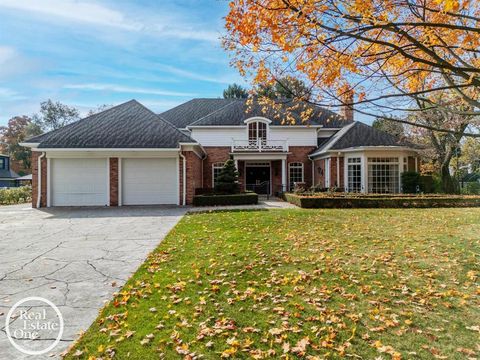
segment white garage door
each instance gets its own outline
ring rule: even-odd
[[[175,158],[157,159],[132,158],[128,159],[122,159],[122,205],[142,205],[165,204],[178,204],[178,178],[177,163]]]
[[[51,179],[51,204],[54,206],[103,206],[108,204],[107,177],[107,159],[91,159],[81,158],[77,159],[71,158],[66,159],[51,159],[50,169]]]

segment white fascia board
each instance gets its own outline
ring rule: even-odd
[[[406,146],[363,146],[361,147],[355,147],[338,150],[338,152],[346,152],[365,151],[409,151],[416,152],[418,151],[414,149]]]
[[[187,126],[188,131],[189,130],[197,128],[200,129],[208,129],[225,128],[246,128],[246,125],[208,125],[202,126],[198,125],[194,125],[192,126]]]
[[[201,144],[197,142],[198,143],[179,143],[180,147],[181,145],[181,150],[192,151],[200,158],[203,159],[206,155],[207,154],[205,150]],[[197,150],[199,149],[200,151]]]
[[[51,152],[117,152],[121,151],[121,152],[125,151],[132,152],[146,152],[144,151],[153,152],[164,152],[179,151],[181,148],[35,148],[34,151]]]
[[[44,151],[47,158],[106,158],[110,157],[127,158],[173,158],[178,157],[180,150],[178,149],[171,149],[167,151],[144,151],[140,150],[134,151],[127,150],[119,151],[117,149],[113,149],[109,151],[98,151],[94,150],[86,151],[82,151],[81,149],[77,151],[63,151],[61,149],[56,151]]]
[[[192,126],[187,126],[186,130],[197,129],[215,129],[242,128],[246,128],[246,125],[208,125],[202,126],[198,125],[194,125]],[[323,125],[269,125],[269,127],[274,128],[287,128],[291,129],[300,128],[323,128]],[[337,129],[331,128],[333,129],[328,128],[328,130],[339,130]]]
[[[294,129],[313,128],[323,128],[323,125],[272,125],[269,127],[274,128],[281,128]]]
[[[19,143],[20,146],[33,148],[37,148],[40,144],[41,143]]]
[[[319,153],[309,155],[308,158],[312,160],[315,160],[327,158],[331,157],[335,155],[335,153],[339,153],[339,151],[327,151]]]
[[[329,157],[335,155],[336,153],[339,155],[343,153],[355,152],[368,151],[405,151],[416,152],[418,151],[410,147],[402,146],[362,146],[360,147],[354,147],[336,150],[327,150],[309,155],[309,159],[319,159]]]

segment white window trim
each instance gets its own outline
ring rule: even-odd
[[[397,191],[392,193],[401,193],[402,187],[401,179],[401,175],[403,171],[403,166],[402,157],[394,156],[387,156],[367,155],[366,158],[366,184],[367,182],[366,192],[369,193],[370,191],[370,173],[369,171],[370,165],[381,165],[385,164],[392,165],[396,165],[397,167],[398,176],[397,183],[398,187]],[[370,159],[390,159],[394,161],[381,162],[383,161],[370,161]]]
[[[360,166],[360,186],[359,193],[363,192],[363,165],[362,156],[358,155],[360,156],[355,156],[347,157],[345,160],[344,184],[344,185],[346,193],[347,192],[352,192],[352,188],[351,190],[349,186],[350,181],[349,174],[349,167],[350,165],[355,166]],[[356,159],[360,161],[358,161],[350,163],[351,162],[348,161],[352,159]]]
[[[325,162],[324,176],[324,180],[325,188],[330,188],[330,177],[331,173],[330,168],[331,162],[331,158],[327,158],[323,161]]]
[[[265,142],[266,140],[267,142],[270,137],[270,125],[272,121],[267,118],[263,117],[252,117],[247,119],[243,122],[247,125],[245,127],[246,135],[246,139],[249,140],[249,124],[257,122],[265,123],[266,125],[266,137]],[[257,137],[258,135],[258,129],[257,131]]]
[[[220,162],[214,162],[216,163],[212,163],[212,189],[215,185],[215,176],[214,178],[215,169],[222,168],[224,167],[224,163]],[[220,163],[221,165],[221,166],[219,165]]]
[[[304,165],[304,163],[302,162],[292,162],[288,164],[288,183],[290,188],[292,188],[293,182],[292,184],[291,173],[291,169],[294,168],[300,168],[301,170],[301,183],[305,182]]]

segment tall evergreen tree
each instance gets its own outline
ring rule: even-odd
[[[234,160],[230,158],[230,159],[225,162],[224,166],[217,177],[215,185],[215,191],[219,193],[226,193],[231,194],[239,192],[238,179],[239,174],[235,166]]]
[[[246,89],[239,85],[235,83],[230,85],[223,92],[223,97],[226,99],[243,99],[248,97],[248,93]]]

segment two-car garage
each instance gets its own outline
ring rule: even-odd
[[[47,199],[49,206],[106,206],[110,205],[112,175],[110,165],[110,158],[48,158],[48,191]],[[178,204],[179,200],[178,162],[176,157],[160,158],[135,158],[118,158],[118,165],[114,171],[118,171],[117,179],[118,183],[114,190],[118,192],[118,205],[144,205],[167,204]]]

